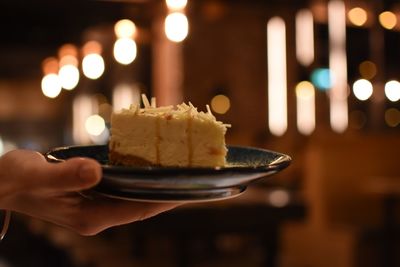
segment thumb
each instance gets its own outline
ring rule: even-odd
[[[44,184],[42,186],[49,189],[67,191],[77,191],[87,189],[94,186],[100,181],[102,175],[101,167],[99,163],[94,160],[86,158],[73,158],[61,163],[46,163],[41,170],[41,180]]]

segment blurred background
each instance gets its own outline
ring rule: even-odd
[[[232,124],[226,136],[227,144],[260,147],[289,154],[293,159],[291,166],[273,177],[256,182],[242,195],[231,200],[186,205],[148,220],[108,230],[94,237],[82,237],[53,225],[15,214],[8,235],[0,244],[0,267],[55,266],[88,267],[119,266],[272,266],[293,267],[400,266],[400,238],[399,225],[400,171],[399,167],[400,133],[400,2],[393,0],[212,0],[35,0],[0,1],[0,155],[14,148],[25,148],[45,152],[57,146],[108,143],[110,114],[139,100],[141,93],[156,97],[159,105],[190,101],[202,111],[208,103],[218,120]]]

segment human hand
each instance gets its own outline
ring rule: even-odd
[[[14,150],[3,155],[0,159],[0,208],[18,212],[56,224],[73,230],[82,235],[94,235],[110,227],[129,223],[146,219],[162,212],[177,207],[177,203],[151,203],[127,201],[100,197],[92,199],[83,196],[78,192],[91,188],[100,182],[102,171],[99,163],[94,160],[86,158],[73,158],[61,163],[49,163],[40,153],[27,150]]]

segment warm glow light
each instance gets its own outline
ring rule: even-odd
[[[386,83],[384,88],[386,97],[391,101],[394,102],[398,101],[400,98],[400,82],[393,80],[391,81],[389,81]]]
[[[314,33],[313,16],[310,10],[303,9],[298,12],[296,16],[296,53],[297,59],[301,64],[305,66],[309,66],[314,60]]]
[[[385,121],[388,126],[393,127],[397,127],[400,123],[400,112],[398,109],[394,108],[391,108],[385,111]]]
[[[72,44],[65,44],[59,48],[58,55],[60,59],[66,56],[71,56],[75,58],[78,56],[78,50],[76,46]]]
[[[270,132],[277,136],[283,135],[287,129],[287,74],[286,51],[286,34],[285,23],[281,17],[272,17],[267,24],[267,45],[268,67],[268,123]]]
[[[104,119],[100,116],[96,114],[94,115],[92,115],[87,118],[85,124],[86,131],[91,135],[98,136],[105,130],[105,123]]]
[[[301,81],[303,82],[298,83],[295,89],[296,94],[297,114],[297,127],[300,133],[307,135],[311,134],[315,128],[315,88],[310,82],[306,81]]]
[[[96,41],[87,41],[82,48],[82,54],[85,56],[89,54],[101,54],[102,52],[102,47],[100,43]]]
[[[268,202],[273,206],[278,207],[282,207],[286,206],[289,202],[290,200],[290,196],[288,192],[286,190],[276,189],[269,193],[268,198]]]
[[[359,7],[354,7],[356,8],[352,8],[348,13],[348,18],[351,23],[357,26],[361,26],[365,24],[367,20],[367,12],[363,9]]]
[[[50,57],[43,60],[42,65],[43,74],[45,75],[50,74],[54,74],[58,73],[59,67],[59,63],[57,59],[53,57]]]
[[[387,29],[392,29],[396,26],[397,22],[397,18],[395,14],[394,13],[389,11],[384,11],[386,12],[382,12],[379,16],[379,21],[382,26],[383,27]]]
[[[165,32],[168,39],[174,42],[180,42],[184,40],[187,36],[188,34],[189,26],[187,18],[183,13],[177,12],[175,12],[168,15],[165,20]]]
[[[114,88],[112,97],[112,101],[113,109],[115,112],[119,111],[124,108],[128,108],[132,104],[140,104],[140,90],[138,86],[126,84],[119,84]]]
[[[78,65],[78,60],[75,56],[67,55],[60,58],[59,65],[61,67],[65,65],[72,65],[77,67]]]
[[[114,56],[114,57],[119,64],[127,65],[131,63],[135,60],[137,53],[137,49],[136,42],[133,40],[129,38],[121,38],[115,41],[113,52]]]
[[[225,114],[230,108],[230,99],[226,96],[221,94],[213,97],[211,101],[211,107],[213,111],[219,114]]]
[[[367,80],[363,79],[358,79],[360,80],[355,81],[353,85],[353,92],[356,98],[362,101],[364,101],[370,98],[373,92],[373,86],[371,82]]]
[[[110,133],[109,129],[108,128],[104,128],[104,130],[98,135],[89,135],[90,140],[94,143],[97,144],[103,144],[101,145],[107,144],[109,139]]]
[[[71,90],[75,88],[79,82],[79,76],[80,78],[79,70],[76,66],[68,64],[61,67],[58,74],[61,84],[62,88],[63,88],[67,90]]]
[[[91,79],[97,79],[103,74],[105,67],[103,58],[98,54],[88,54],[83,58],[82,63],[82,69],[85,76]]]
[[[136,32],[136,26],[131,20],[127,19],[124,19],[117,22],[114,27],[114,31],[117,38],[135,38]]]
[[[330,123],[333,130],[340,133],[345,131],[348,125],[347,85],[347,72],[346,45],[346,23],[345,6],[343,1],[335,0],[331,0],[328,4],[328,19],[329,41],[329,68],[331,72],[331,77],[332,87],[329,92],[330,108]]]
[[[311,98],[315,96],[315,89],[311,82],[305,81],[303,81],[298,83],[295,89],[296,95],[299,98],[303,99],[307,99]]]
[[[376,66],[373,62],[369,61],[363,61],[359,66],[359,71],[361,76],[365,79],[372,79],[377,74],[377,70]]]
[[[60,80],[57,74],[48,74],[44,76],[41,82],[41,86],[43,94],[48,97],[50,98],[54,98],[58,96],[60,93],[62,89]]]
[[[167,7],[170,9],[175,10],[181,10],[185,8],[187,4],[187,0],[166,0]]]

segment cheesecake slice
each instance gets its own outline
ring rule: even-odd
[[[143,108],[137,105],[131,105],[131,107],[112,114],[111,121],[111,135],[109,143],[109,162],[114,165],[137,166],[159,166],[182,167],[212,167],[225,166],[227,150],[225,143],[225,136],[228,125],[216,120],[207,105],[207,112],[199,112],[191,103],[187,104],[183,103],[176,106],[170,106],[156,107],[156,102],[154,97],[150,103],[145,95],[142,95]]]

